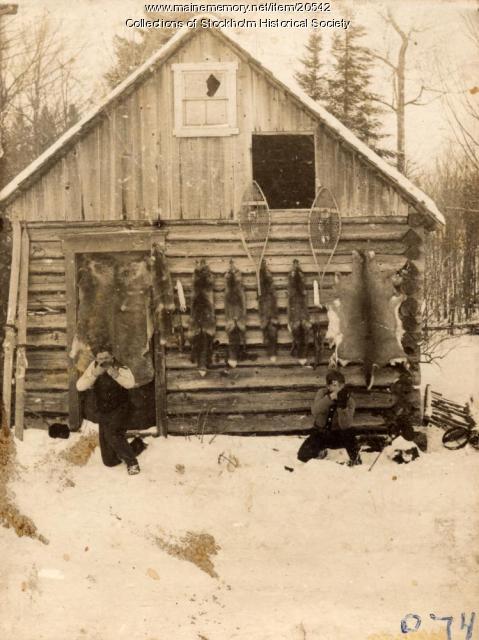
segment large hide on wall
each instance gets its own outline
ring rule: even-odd
[[[374,252],[367,252],[365,256],[365,271],[366,287],[369,292],[370,324],[374,342],[374,352],[373,363],[380,367],[389,364],[405,363],[407,359],[401,343],[403,332],[402,324],[399,314],[399,308],[406,296],[398,292],[393,284],[397,274],[381,272]]]
[[[292,348],[291,353],[296,356],[301,364],[305,364],[307,353],[309,336],[309,332],[311,325],[308,306],[304,274],[300,267],[299,260],[293,260],[292,268],[288,275],[288,326],[293,338]]]
[[[148,383],[154,378],[154,372],[150,348],[153,325],[151,311],[151,273],[147,259],[144,255],[130,254],[115,254],[111,256],[95,254],[83,256],[79,267],[77,328],[70,355],[74,359],[78,372],[83,372],[99,349],[110,349],[118,362],[129,367],[132,371],[138,386]]]
[[[258,303],[260,322],[263,335],[263,341],[266,347],[268,356],[274,361],[277,354],[277,341],[279,322],[276,288],[275,287],[272,275],[265,260],[263,260],[260,267],[260,287],[261,293]]]
[[[246,300],[242,279],[242,274],[231,261],[230,269],[225,273],[225,298],[224,302],[225,312],[225,329],[227,333],[229,345],[228,354],[228,363],[233,367],[245,356],[246,338],[246,323],[247,319]]]
[[[364,362],[366,352],[371,341],[368,317],[369,312],[368,305],[368,292],[364,284],[364,261],[357,251],[352,252],[352,274],[348,277],[336,277],[335,281],[333,301],[328,309],[328,327],[326,338],[331,346],[335,345],[336,358],[339,364],[345,365],[349,362]]]
[[[114,334],[114,314],[111,307],[112,301],[112,294],[115,289],[115,265],[113,261],[103,256],[90,256],[81,258],[78,270],[78,302],[76,331],[71,349],[70,356],[74,361],[79,372],[82,373],[93,359],[94,353],[106,346],[112,347]]]
[[[151,340],[153,333],[153,326],[151,292],[151,272],[147,259],[143,258],[126,260],[117,267],[117,285],[115,295],[115,306],[118,310],[115,321],[115,338],[113,346],[113,353],[120,363],[124,364],[132,370],[137,385],[139,386],[149,383],[154,377],[154,371],[151,352]]]
[[[216,323],[213,291],[214,281],[214,276],[203,258],[197,265],[194,271],[193,276],[190,323],[189,328],[189,336],[191,344],[191,360],[196,363],[200,371],[204,373],[209,365],[211,364],[213,340],[216,329]]]
[[[398,313],[399,307],[405,296],[398,292],[395,286],[396,274],[381,271],[374,252],[369,252],[362,256],[356,252],[352,253],[352,272],[350,276],[336,278],[333,294],[333,301],[328,308],[329,325],[326,337],[331,345],[335,347],[335,360],[343,366],[351,362],[365,363],[367,377],[371,377],[373,369],[390,364],[407,363],[407,358],[401,344],[402,326]]]

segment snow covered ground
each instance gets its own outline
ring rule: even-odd
[[[465,639],[459,615],[470,615],[478,603],[479,525],[477,489],[479,452],[467,448],[456,453],[439,447],[440,432],[431,431],[432,451],[409,465],[396,465],[383,455],[371,471],[367,468],[377,454],[365,453],[363,467],[349,468],[330,460],[299,463],[295,458],[301,437],[254,438],[219,437],[153,439],[141,458],[142,474],[130,478],[123,467],[103,468],[97,448],[85,467],[73,466],[58,455],[80,437],[76,433],[67,441],[49,439],[45,432],[28,430],[23,443],[17,443],[18,474],[11,484],[20,510],[31,517],[50,544],[16,536],[13,531],[0,528],[0,638],[22,640],[376,640],[403,638],[399,622],[409,612],[422,617],[421,631],[412,638],[447,639],[445,622],[432,620],[429,615],[453,616],[452,640]],[[475,366],[466,349],[462,356],[443,361],[451,386],[460,387],[451,366]],[[479,620],[471,637],[479,639]],[[478,337],[468,346],[477,350]]]

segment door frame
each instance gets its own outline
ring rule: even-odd
[[[293,135],[298,136],[302,135],[312,137],[313,141],[314,163],[314,193],[316,195],[321,184],[318,174],[318,129],[306,129],[304,130],[286,130],[282,131],[260,130],[255,130],[251,132],[249,151],[250,160],[251,180],[255,180],[253,173],[253,136],[261,136],[265,137],[270,136],[291,136]]]
[[[100,228],[80,229],[76,232],[67,232],[61,235],[63,250],[65,259],[66,296],[67,346],[67,353],[69,357],[76,329],[77,319],[77,296],[78,292],[77,269],[77,258],[79,254],[90,253],[106,253],[136,251],[150,253],[155,245],[165,249],[167,231],[153,228],[145,229],[133,229],[129,228],[113,229]],[[157,325],[155,321],[154,352],[156,421],[158,435],[167,435],[166,387],[166,368],[164,348],[159,346],[159,340],[157,334]],[[68,375],[69,381],[68,401],[69,411],[69,422],[71,430],[79,430],[81,423],[81,416],[79,398],[79,393],[76,388],[78,376],[75,368],[70,362]]]

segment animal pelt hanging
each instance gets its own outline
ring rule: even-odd
[[[150,382],[154,377],[154,372],[151,348],[151,341],[153,334],[153,322],[151,310],[152,275],[149,263],[144,257],[133,258],[129,256],[123,256],[117,267],[116,274],[117,282],[115,296],[117,303],[115,315],[115,337],[113,347],[113,353],[119,362],[129,367],[134,375],[137,386],[142,386]]]
[[[311,325],[308,308],[304,274],[300,266],[299,261],[295,259],[293,262],[292,268],[288,275],[288,326],[293,338],[291,353],[297,357],[300,364],[303,365],[307,363],[307,355],[309,336],[309,332]]]
[[[229,345],[227,363],[233,368],[237,366],[238,361],[244,359],[246,355],[246,324],[247,318],[246,299],[242,281],[242,274],[234,265],[233,261],[230,261],[230,267],[225,276],[225,296],[224,300],[225,318],[225,329],[228,336],[228,341]]]
[[[364,283],[364,262],[362,256],[356,251],[352,251],[352,271],[350,276],[344,278],[336,275],[333,291],[333,301],[328,307],[328,326],[326,338],[330,346],[335,348],[334,359],[337,364],[344,366],[351,362],[363,363],[370,341],[368,317],[368,293]]]
[[[74,361],[78,372],[83,373],[93,359],[94,355],[98,350],[108,346],[112,349],[112,343],[115,331],[114,327],[115,315],[112,309],[112,296],[115,286],[115,263],[102,255],[91,259],[83,258],[78,271],[78,308],[76,329],[69,356]]]
[[[214,335],[216,330],[216,324],[213,292],[214,276],[203,258],[197,265],[194,271],[193,276],[189,337],[191,345],[191,359],[197,366],[201,375],[205,375],[207,367],[211,366]]]
[[[277,298],[276,291],[272,275],[268,268],[266,261],[263,260],[260,267],[260,287],[261,293],[258,303],[260,323],[263,334],[263,342],[266,348],[267,353],[273,363],[276,361],[277,353],[277,343],[279,322]]]
[[[155,245],[152,252],[153,274],[153,303],[161,345],[167,344],[173,333],[173,318],[175,311],[175,307],[174,292],[170,273],[166,257],[164,251]]]
[[[394,284],[395,274],[384,273],[380,270],[374,252],[368,252],[363,256],[354,251],[352,255],[352,275],[348,278],[336,278],[333,301],[328,310],[329,325],[327,335],[330,345],[335,347],[335,360],[343,366],[351,362],[364,363],[367,388],[373,387],[375,370],[388,364],[407,363],[407,358],[401,344],[402,326],[399,316],[399,307],[405,296],[397,292]]]

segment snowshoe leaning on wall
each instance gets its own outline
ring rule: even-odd
[[[206,375],[207,368],[211,365],[213,348],[213,342],[216,329],[216,323],[213,291],[214,281],[213,275],[205,260],[201,259],[197,264],[193,274],[190,324],[189,329],[189,337],[191,345],[191,359],[197,366],[201,376]]]
[[[288,327],[293,339],[292,344],[291,353],[297,357],[300,364],[305,365],[307,361],[307,356],[309,337],[309,333],[311,326],[307,298],[304,274],[297,259],[293,260],[292,268],[288,275]]]
[[[244,359],[246,351],[246,326],[247,316],[246,301],[241,272],[235,266],[231,259],[229,269],[225,275],[225,298],[224,302],[225,314],[225,329],[228,336],[228,351],[227,362],[230,367],[235,368],[240,360]]]
[[[263,342],[266,348],[267,354],[272,362],[276,362],[277,354],[277,344],[279,321],[277,299],[276,291],[272,275],[268,268],[266,261],[263,259],[260,269],[260,286],[261,294],[258,301],[260,323],[263,334]]]

